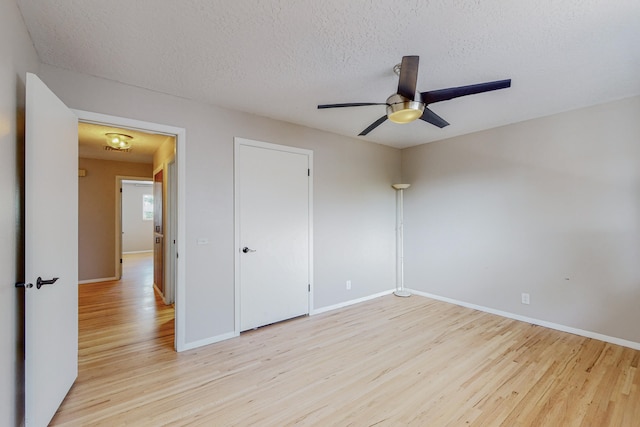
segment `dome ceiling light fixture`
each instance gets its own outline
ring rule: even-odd
[[[106,133],[105,135],[109,149],[120,151],[129,151],[131,148],[131,142],[133,137],[129,135],[117,133]]]
[[[425,104],[419,101],[412,101],[398,94],[394,94],[387,99],[387,105],[386,109],[387,113],[387,118],[393,122],[401,124],[409,123],[418,119],[422,116],[425,108]]]
[[[397,93],[390,96],[385,103],[372,103],[368,102],[360,103],[325,104],[318,105],[317,109],[386,105],[386,115],[382,116],[361,132],[358,136],[364,136],[382,124],[388,119],[396,123],[409,123],[419,119],[442,129],[450,124],[426,106],[435,103],[445,101],[464,96],[507,88],[511,87],[511,79],[500,80],[464,86],[448,88],[416,93],[419,60],[419,56],[404,56],[401,63],[393,67],[394,72],[399,76],[399,80]]]

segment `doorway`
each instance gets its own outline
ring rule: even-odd
[[[153,182],[147,179],[123,179],[122,184],[120,217],[121,221],[122,251],[122,255],[149,252],[153,252],[153,219],[154,211]]]
[[[175,297],[175,327],[174,348],[178,351],[183,351],[185,347],[184,336],[184,298],[179,297],[183,295],[185,250],[183,240],[179,237],[185,234],[184,199],[179,195],[184,193],[184,166],[185,158],[184,154],[186,141],[184,129],[171,126],[78,110],[73,110],[78,117],[80,122],[94,125],[124,129],[123,131],[148,133],[166,138],[171,138],[175,144],[169,149],[165,147],[157,150],[160,154],[153,154],[156,164],[158,155],[162,157],[161,163],[163,168],[174,165],[174,182],[166,187],[174,190],[174,194],[166,197],[166,203],[171,203],[166,212],[174,212],[172,222],[176,226],[167,228],[173,233],[170,238],[172,248],[164,252],[176,255],[167,259],[165,273],[170,278],[175,288],[172,292]],[[113,214],[114,220],[118,228],[115,233],[117,243],[114,251],[116,266],[116,276],[120,277],[122,273],[122,240],[120,216],[120,205]],[[119,186],[123,178],[139,178],[139,176],[125,176],[116,178],[116,190],[119,194]],[[144,174],[145,178],[152,179],[153,166],[151,172]],[[135,152],[135,144],[131,151]],[[120,197],[115,198],[120,202]]]

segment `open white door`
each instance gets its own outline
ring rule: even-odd
[[[25,203],[25,276],[26,281],[25,312],[25,375],[26,426],[47,426],[78,375],[78,350],[78,159],[77,118],[36,75],[27,74],[26,87]]]

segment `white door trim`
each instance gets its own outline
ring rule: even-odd
[[[86,111],[72,109],[80,121],[90,123],[114,126],[144,131],[149,131],[171,135],[175,135],[176,139],[177,183],[177,215],[177,251],[179,255],[177,262],[177,267],[175,305],[175,349],[179,352],[187,349],[185,341],[186,335],[185,324],[186,318],[185,301],[186,293],[185,289],[186,281],[185,267],[186,263],[186,203],[185,199],[186,191],[186,129],[178,127],[133,119]]]
[[[309,212],[308,224],[309,236],[308,235],[309,249],[308,282],[310,286],[308,305],[310,314],[314,310],[313,301],[314,286],[313,279],[313,206],[313,151],[311,150],[253,140],[238,137],[234,137],[234,280],[235,304],[234,335],[239,337],[241,328],[240,313],[240,224],[239,218],[240,208],[239,204],[240,200],[239,195],[239,152],[241,145],[275,150],[304,155],[308,156],[310,173],[308,182]]]
[[[177,200],[176,187],[176,180],[175,175],[176,167],[175,156],[172,156],[165,164],[166,175],[165,180],[167,187],[166,192],[167,215],[168,219],[165,234],[165,271],[168,273],[164,280],[165,296],[170,304],[175,302],[175,285],[176,261],[176,248],[173,241],[177,239],[175,230],[177,225],[176,219],[177,219],[175,200]]]

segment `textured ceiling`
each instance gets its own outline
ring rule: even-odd
[[[411,0],[267,0],[239,1],[217,0],[17,0],[41,61],[52,65],[166,93],[354,137],[385,112],[384,106],[316,110],[316,104],[352,102],[382,102],[397,90],[397,77],[391,69],[406,55],[420,55],[419,91],[511,78],[512,88],[433,104],[431,108],[452,124],[443,130],[419,121],[402,126],[387,121],[363,139],[397,147],[405,147],[564,111],[640,94],[640,0],[533,0],[529,1]]]

